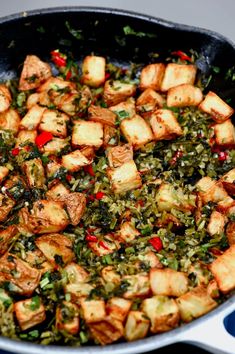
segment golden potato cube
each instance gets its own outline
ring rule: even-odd
[[[57,155],[59,152],[60,154],[62,150],[69,146],[69,143],[67,139],[55,138],[53,138],[53,139],[46,144],[45,144],[41,150],[47,155]]]
[[[123,242],[127,242],[127,243],[132,241],[141,234],[140,233],[136,228],[135,228],[131,222],[127,221],[125,221],[121,226],[119,231],[119,235]]]
[[[127,341],[132,341],[144,338],[147,334],[149,329],[150,323],[150,322],[146,317],[146,316],[143,312],[139,311],[130,311],[127,318],[124,331],[124,336]]]
[[[86,323],[90,323],[102,321],[106,316],[105,303],[103,300],[90,300],[82,299],[81,302],[81,307],[85,321]]]
[[[102,124],[106,124],[110,126],[115,127],[116,121],[116,114],[109,109],[98,106],[92,105],[90,105],[88,109],[88,117],[90,121],[98,122]]]
[[[173,63],[169,63],[166,67],[164,77],[161,86],[161,91],[166,92],[164,91],[168,91],[170,88],[183,84],[189,84],[193,85],[195,80],[196,76],[197,69],[195,65],[186,65]]]
[[[163,140],[170,140],[175,138],[183,134],[183,133],[182,129],[175,116],[173,112],[167,109],[158,109],[151,115],[150,120],[150,124],[153,131],[154,135],[156,141]]]
[[[120,247],[120,243],[118,239],[115,239],[113,235],[112,234],[108,234],[104,236],[104,239],[99,242],[88,242],[88,247],[98,256],[102,256],[113,253],[113,252],[117,251]]]
[[[215,210],[211,213],[209,223],[207,227],[207,231],[211,237],[212,236],[217,235],[222,233],[224,230],[225,225],[226,221],[226,216]]]
[[[65,187],[62,183],[58,183],[54,185],[53,184],[52,188],[51,188],[47,191],[46,196],[47,198],[56,201],[63,201],[65,197],[69,195],[70,193],[69,189]]]
[[[229,195],[235,195],[235,168],[234,168],[228,172],[225,175],[224,174],[220,180],[222,183],[224,188],[225,188]]]
[[[26,103],[27,110],[31,109],[32,107],[38,103],[39,103],[40,98],[40,94],[36,92],[37,93],[33,93],[28,96]]]
[[[96,56],[87,56],[83,59],[82,68],[82,82],[87,85],[89,86],[96,87],[101,86],[105,81],[105,69],[106,61],[104,57]]]
[[[31,266],[36,268],[40,271],[42,275],[47,272],[49,271],[53,271],[54,268],[51,263],[48,262],[41,251],[37,248],[34,249],[34,250],[26,252],[26,257],[24,260]]]
[[[39,158],[33,158],[35,159],[28,160],[23,163],[21,167],[25,174],[27,178],[28,183],[31,188],[42,188],[44,187],[46,182],[43,165],[41,159]]]
[[[37,136],[37,131],[35,130],[20,130],[16,139],[16,147],[18,147],[28,142],[29,143],[35,143],[35,140]]]
[[[138,257],[140,261],[136,264],[141,265],[142,262],[151,268],[156,268],[160,269],[163,268],[163,264],[160,261],[156,254],[152,251],[149,251],[144,254],[145,255],[140,254]]]
[[[136,101],[136,106],[137,112],[141,115],[145,117],[147,114],[159,108],[162,108],[165,102],[164,98],[161,95],[150,88],[148,88],[144,91],[143,91]]]
[[[140,79],[140,90],[144,90],[149,88],[158,91],[162,88],[161,87],[165,71],[165,65],[162,63],[157,63],[153,64],[150,64],[144,67],[141,72]]]
[[[18,230],[16,226],[15,225],[11,225],[7,227],[7,228],[0,231],[0,255],[2,255],[7,251],[14,239],[18,234]]]
[[[105,266],[101,271],[101,275],[104,281],[107,282],[116,284],[120,284],[121,280],[121,277],[119,273],[115,270],[113,266]]]
[[[15,203],[16,202],[9,197],[0,193],[0,222],[5,220],[8,215],[13,207],[14,207]]]
[[[221,201],[222,201],[228,197],[228,195],[220,181],[216,181],[212,179],[209,177],[202,177],[196,184],[197,189],[200,197],[201,197],[203,205],[209,202],[210,201],[217,203]]]
[[[85,211],[86,205],[86,198],[85,194],[77,192],[74,192],[64,196],[62,201],[63,201],[65,205],[70,219],[70,223],[74,226],[78,225],[78,224],[82,217]]]
[[[106,125],[104,125],[103,130],[103,135],[104,133],[103,140],[103,147],[106,148],[110,146],[112,146],[116,145],[117,129],[113,127]]]
[[[8,174],[9,173],[9,169],[8,168],[4,166],[0,166],[0,183],[3,181]]]
[[[133,149],[131,144],[126,144],[122,145],[119,145],[108,149],[107,156],[109,164],[109,166],[113,168],[119,167],[124,163],[133,160]]]
[[[235,288],[235,276],[234,278],[235,270],[235,245],[231,245],[223,254],[213,261],[210,265],[210,269],[217,283],[219,288],[223,293],[227,293]]]
[[[229,118],[234,112],[233,108],[231,107],[216,94],[214,92],[210,91],[206,96],[199,106],[199,110],[200,109],[204,112],[208,113],[211,117],[216,123],[222,123]]]
[[[125,83],[118,80],[109,80],[105,82],[104,88],[103,99],[105,103],[106,103],[108,107],[116,105],[135,95],[136,90],[136,86],[134,84],[130,83]]]
[[[111,317],[107,317],[102,320],[102,321],[94,323],[89,324],[89,328],[93,338],[97,341],[102,345],[105,345],[113,342],[116,341],[122,337],[124,333],[124,329],[122,324],[120,321],[116,320]]]
[[[113,298],[109,299],[106,305],[106,311],[109,316],[122,322],[124,322],[129,311],[131,307],[132,303],[132,301],[118,297],[111,297]]]
[[[68,263],[64,269],[65,272],[69,283],[73,283],[86,282],[89,280],[89,273],[82,267],[74,262],[70,262],[72,263]]]
[[[9,109],[12,100],[11,95],[11,94],[7,86],[3,84],[0,84],[0,114],[8,109]]]
[[[70,302],[64,301],[61,305],[57,306],[56,313],[56,323],[55,325],[58,330],[64,331],[72,335],[76,335],[78,333],[79,329],[79,310],[77,305]]]
[[[74,91],[76,87],[76,84],[70,81],[66,81],[63,79],[59,77],[50,77],[42,84],[37,88],[37,92],[41,93],[44,92],[49,92],[50,90],[50,95],[53,99],[56,96],[60,95],[63,90],[66,91]]]
[[[153,333],[159,333],[167,331],[172,329],[178,326],[180,318],[179,309],[175,300],[166,296],[156,295],[152,297],[144,300],[143,299],[142,306],[142,310],[149,319],[150,319],[151,323],[150,331]]]
[[[141,274],[123,276],[123,278],[122,279],[128,283],[127,291],[122,296],[126,299],[130,299],[138,297],[143,298],[141,297],[146,297],[148,296],[150,291],[150,287],[149,276],[145,274]]]
[[[228,119],[224,122],[219,124],[215,124],[214,126],[215,140],[216,144],[224,148],[234,148],[235,146],[235,128],[233,124],[230,119]]]
[[[20,118],[19,113],[15,110],[11,108],[8,109],[8,110],[1,113],[0,114],[0,129],[5,130],[9,130],[15,135],[18,133],[20,125]]]
[[[183,84],[176,86],[169,89],[167,93],[167,106],[170,107],[177,107],[194,106],[198,106],[203,99],[203,95],[201,89],[192,85],[188,84]]]
[[[92,161],[91,161],[84,156],[80,150],[74,150],[74,151],[66,155],[63,155],[62,158],[62,166],[68,170],[68,171],[75,172],[82,168],[81,167],[91,164]]]
[[[227,214],[229,210],[230,210],[235,207],[235,202],[233,198],[229,196],[224,199],[218,202],[217,207],[216,205],[216,209],[217,211],[222,213],[223,214]]]
[[[199,286],[195,288],[194,288],[190,291],[176,299],[179,308],[180,314],[181,319],[185,322],[190,322],[190,321],[203,315],[215,308],[218,304],[211,298],[207,291],[207,290],[208,289],[203,286]]]
[[[62,167],[62,166],[58,159],[55,157],[50,156],[50,160],[47,164],[46,166],[46,170],[47,178],[50,178],[54,176]]]
[[[141,116],[137,115],[133,116],[135,117],[125,119],[121,121],[120,127],[121,131],[125,138],[129,143],[133,145],[134,149],[136,149],[140,148],[144,145],[153,140],[154,138],[153,134],[149,125]]]
[[[135,101],[133,97],[128,98],[128,99],[113,106],[110,106],[109,109],[110,110],[115,113],[118,118],[120,119],[127,118],[131,118],[135,115],[136,115]]]
[[[150,286],[153,294],[155,295],[159,295],[172,296],[177,297],[182,295],[188,291],[188,278],[186,274],[169,268],[162,269],[158,269],[152,268],[150,271]]]
[[[81,300],[88,297],[90,293],[94,288],[91,284],[82,282],[77,282],[79,283],[70,283],[66,285],[65,286],[64,288],[65,294],[69,294],[71,298],[71,301],[75,303],[80,304]]]
[[[230,222],[227,224],[226,231],[226,235],[229,245],[231,246],[235,244],[235,222]]]
[[[41,121],[39,126],[39,130],[49,132],[58,137],[65,138],[67,135],[67,122],[69,121],[69,117],[64,113],[62,113],[58,111],[46,109],[43,113]]]
[[[59,234],[47,234],[49,235],[44,235],[37,238],[35,242],[37,246],[47,259],[51,263],[56,266],[57,265],[62,266],[70,262],[74,259],[75,256],[72,249],[73,244],[71,240],[67,237],[63,235]]]
[[[43,112],[45,111],[45,107],[42,107],[37,104],[36,104],[30,108],[26,114],[22,119],[20,123],[20,127],[21,129],[30,130],[36,130],[39,125],[41,121],[43,116]]]
[[[72,135],[72,144],[75,146],[93,146],[97,148],[99,148],[103,143],[103,126],[102,124],[98,122],[88,121],[79,120],[74,123],[74,125]]]
[[[111,188],[113,189],[114,193],[124,193],[130,190],[135,189],[141,187],[142,183],[141,178],[134,161],[128,161],[123,164],[119,167],[111,169],[111,168],[107,169],[107,173],[109,180],[110,178]]]
[[[14,305],[14,309],[16,317],[20,327],[23,331],[35,326],[36,325],[42,323],[46,318],[46,314],[44,306],[41,300],[38,296],[35,296],[35,297],[28,299],[16,302]]]

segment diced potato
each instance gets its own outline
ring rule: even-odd
[[[44,111],[45,111],[45,107],[42,107],[36,104],[30,108],[26,114],[22,119],[20,123],[20,127],[21,129],[32,130],[36,130],[39,125],[42,119]]]
[[[0,260],[0,276],[3,281],[12,283],[15,287],[15,292],[21,295],[30,296],[38,286],[40,281],[41,273],[38,269],[32,267],[28,264],[15,255],[10,253],[5,253]]]
[[[158,91],[162,88],[161,87],[165,71],[165,65],[162,63],[157,63],[153,64],[150,64],[144,67],[141,72],[140,79],[140,90],[144,90],[149,88]]]
[[[229,249],[226,250],[223,254],[213,261],[210,265],[210,269],[217,283],[219,288],[223,293],[227,293],[235,288],[235,276],[234,278],[235,270],[235,245],[231,245]]]
[[[56,201],[63,201],[65,197],[69,195],[70,193],[69,189],[65,187],[62,183],[60,183],[60,182],[56,184],[51,188],[47,191],[46,196],[49,199]]]
[[[179,309],[175,300],[165,296],[156,295],[150,298],[143,300],[142,305],[142,310],[149,319],[150,319],[151,323],[150,331],[153,333],[159,333],[167,331],[172,329],[178,326],[180,318]]]
[[[117,129],[113,127],[106,125],[104,125],[103,130],[103,144],[104,148],[109,147],[107,146],[112,146],[116,145]]]
[[[235,201],[231,196],[230,198],[229,196],[224,199],[218,202],[217,207],[216,205],[216,209],[217,211],[222,213],[223,214],[227,214],[229,210],[231,210],[234,206],[235,208]]]
[[[133,149],[131,144],[125,144],[120,146],[120,145],[113,147],[108,150],[107,154],[109,165],[109,166],[113,168],[119,167],[124,163],[133,160]]]
[[[219,124],[215,124],[214,126],[215,140],[216,144],[224,148],[234,148],[235,146],[235,128],[230,119],[229,119],[224,122]]]
[[[106,311],[109,316],[122,322],[124,322],[125,319],[131,307],[132,303],[132,301],[118,297],[113,297],[109,299],[106,306]]]
[[[15,225],[11,225],[7,227],[7,228],[0,231],[0,255],[2,255],[6,252],[13,241],[15,240],[19,233],[17,228]]]
[[[128,191],[134,189],[141,187],[142,183],[141,178],[134,161],[128,161],[130,162],[126,162],[119,167],[112,169],[111,168],[107,169],[107,174],[110,180],[111,186],[114,192],[117,193],[123,193]]]
[[[210,91],[209,92],[201,103],[199,107],[202,111],[207,113],[211,115],[212,119],[218,123],[222,123],[229,118],[234,112],[233,108],[231,107],[216,94],[214,92]]]
[[[90,163],[92,162],[95,156],[95,151],[94,147],[90,146],[85,146],[87,147],[84,147],[80,150],[85,157],[90,161]]]
[[[220,180],[222,183],[224,188],[225,188],[229,195],[235,195],[235,168],[234,168],[228,172],[225,175],[224,174]]]
[[[150,322],[146,317],[144,313],[140,311],[130,311],[128,315],[127,320],[125,325],[124,336],[127,341],[132,341],[144,338],[147,335],[150,324]]]
[[[138,265],[142,265],[140,264],[143,263],[150,267],[151,268],[156,268],[160,269],[163,268],[163,264],[160,261],[156,254],[152,251],[149,251],[143,255],[139,255],[138,257],[140,260],[140,262],[138,262]]]
[[[222,183],[214,180],[209,177],[203,177],[197,182],[196,186],[200,197],[201,197],[203,204],[205,204],[209,202],[210,201],[217,203],[227,198],[228,194],[227,193],[223,187]]]
[[[124,333],[124,329],[122,324],[119,320],[115,320],[111,317],[107,317],[102,320],[102,321],[90,324],[89,323],[89,328],[93,338],[97,341],[102,345],[105,345],[113,342],[116,341],[122,337]]]
[[[84,268],[77,264],[73,262],[69,263],[68,263],[64,269],[65,272],[69,283],[73,283],[75,284],[81,282],[87,282],[89,279],[89,274]]]
[[[200,262],[196,262],[192,264],[191,265],[188,270],[188,275],[193,277],[193,283],[195,283],[197,285],[202,285],[207,286],[209,282],[210,276],[211,278],[207,265],[204,264]]]
[[[9,130],[15,135],[18,133],[20,124],[20,117],[17,111],[11,108],[8,109],[8,110],[1,113],[0,114],[0,129],[5,130]]]
[[[37,246],[48,260],[50,262],[54,265],[57,265],[62,266],[72,261],[75,258],[72,248],[73,245],[71,240],[67,237],[63,235],[59,234],[47,234],[49,235],[44,235],[37,238],[35,242]]]
[[[16,147],[18,147],[28,142],[29,143],[35,143],[35,140],[37,136],[37,131],[35,130],[21,130],[18,134],[18,135],[16,139]]]
[[[103,126],[102,124],[98,122],[88,121],[79,120],[74,123],[74,125],[72,135],[72,144],[76,146],[93,146],[97,148],[99,148],[103,143]]]
[[[61,162],[60,164],[59,160],[54,157],[50,157],[50,161],[47,163],[46,168],[47,177],[50,178],[54,176],[62,167]]]
[[[16,302],[14,305],[14,309],[16,316],[18,322],[20,327],[23,331],[35,326],[36,325],[42,323],[46,318],[46,314],[44,306],[41,300],[38,296],[35,296],[35,297],[28,299]]]
[[[184,211],[193,211],[195,208],[196,197],[193,194],[189,195],[184,194],[182,189],[180,188],[175,189],[174,186],[173,186],[168,183],[162,183],[159,189],[156,194],[156,201],[158,205],[159,211],[168,211],[170,212],[172,208],[178,209]]]
[[[56,329],[64,331],[72,335],[76,335],[78,333],[79,329],[79,310],[77,305],[70,302],[64,301],[61,305],[57,306],[56,313]]]
[[[160,140],[170,140],[175,138],[183,134],[183,132],[180,125],[177,120],[173,112],[167,109],[158,109],[151,115],[150,120],[150,124],[154,134],[155,140],[159,141]]]
[[[106,316],[105,303],[103,300],[90,300],[82,299],[81,302],[81,307],[84,318],[86,323],[90,323],[102,321]]]
[[[91,164],[92,161],[88,160],[82,153],[80,150],[74,150],[74,151],[66,155],[63,155],[62,158],[62,166],[68,170],[68,171],[75,172],[82,168],[81,167]]]
[[[207,293],[208,293],[210,297],[214,299],[219,298],[220,295],[218,286],[216,281],[214,280],[216,279],[212,279],[209,283],[207,287]]]
[[[12,304],[12,300],[8,293],[2,288],[0,288],[0,305],[2,308],[2,304],[5,308]]]
[[[161,91],[167,91],[171,88],[182,84],[189,84],[193,85],[195,80],[196,76],[197,69],[195,65],[186,65],[173,63],[169,63],[166,67],[166,68],[163,80],[161,86]]]
[[[38,269],[39,271],[40,269],[41,274],[43,274],[49,271],[53,271],[53,267],[51,263],[47,261],[42,252],[37,248],[34,249],[34,250],[26,252],[26,258],[24,259],[29,265]]]
[[[88,247],[98,256],[103,256],[109,254],[110,254],[116,251],[120,248],[120,244],[119,240],[115,239],[113,235],[112,234],[108,234],[103,237],[105,238],[99,242],[88,242]]]
[[[41,159],[39,158],[35,158],[30,160],[25,161],[22,165],[22,169],[24,172],[27,178],[28,183],[31,189],[32,188],[42,188],[44,187],[46,182],[43,165]]]
[[[61,94],[61,92],[66,91],[74,91],[75,87],[76,89],[76,84],[70,81],[66,81],[63,79],[59,77],[50,77],[41,85],[37,88],[37,92],[41,93],[44,92],[49,92],[50,90],[50,96],[52,96],[52,98]]]
[[[131,275],[127,275],[122,278],[122,279],[128,283],[127,291],[123,294],[123,298],[130,299],[138,297],[143,298],[141,297],[146,297],[148,296],[150,291],[150,287],[149,276],[145,274],[141,274]]]
[[[11,94],[7,86],[3,84],[0,84],[0,113],[6,111],[8,109],[9,109],[11,102],[12,101]]]
[[[131,222],[127,221],[125,221],[121,226],[119,231],[119,235],[123,242],[127,242],[127,243],[132,241],[141,234],[140,233],[136,228],[135,228]]]
[[[87,86],[83,86],[79,91],[79,93],[75,92],[68,94],[64,94],[60,101],[56,103],[58,109],[63,111],[67,114],[71,116],[75,115],[79,112],[84,112],[89,106],[92,99],[92,95],[90,90]]]
[[[188,84],[183,84],[176,86],[169,89],[167,93],[167,106],[170,107],[177,107],[194,106],[198,106],[203,99],[203,95],[201,89],[192,85]]]
[[[147,122],[141,117],[139,115],[135,115],[135,116],[129,119],[129,118],[122,120],[120,127],[122,133],[128,142],[133,145],[134,149],[136,149],[141,148],[141,147],[154,139],[151,129]]]
[[[145,113],[146,114],[155,110],[159,108],[162,108],[165,102],[164,98],[158,93],[153,90],[154,89],[148,88],[137,98],[136,105],[137,112],[141,115],[145,117]]]
[[[82,82],[87,85],[94,87],[97,87],[102,85],[105,81],[105,69],[106,61],[104,57],[96,56],[86,56],[83,61],[82,66]]]
[[[91,284],[82,282],[77,282],[79,283],[71,283],[67,284],[64,288],[65,292],[65,294],[69,294],[72,302],[80,304],[81,300],[88,297],[90,293],[94,288]]]
[[[41,121],[39,126],[39,130],[44,131],[46,131],[51,133],[55,136],[63,138],[67,136],[67,122],[69,121],[69,117],[64,113],[62,113],[58,111],[46,109],[43,113]]]
[[[210,296],[207,291],[207,290],[208,289],[203,286],[199,286],[195,288],[194,288],[190,291],[176,299],[177,305],[178,303],[181,318],[184,322],[188,322],[205,314],[213,309],[217,306],[217,304]]]
[[[40,98],[40,94],[36,92],[37,93],[33,93],[28,96],[26,103],[27,110],[31,109],[32,107],[38,103],[39,103]]]
[[[93,105],[90,105],[89,109],[88,107],[88,116],[90,121],[99,122],[102,124],[106,124],[110,126],[115,127],[116,119],[116,114],[109,109],[98,106]]]
[[[78,224],[82,217],[85,211],[86,205],[86,198],[85,194],[77,192],[75,192],[68,195],[67,195],[63,198],[63,202],[64,202],[70,219],[70,223],[74,226],[78,225]]]
[[[0,222],[5,220],[8,215],[15,204],[15,201],[10,198],[7,196],[0,193]]]
[[[8,168],[4,166],[0,166],[0,183],[3,181],[8,174],[9,173],[9,169]]]
[[[156,295],[174,296],[177,297],[182,295],[188,291],[188,279],[186,274],[182,272],[176,271],[172,269],[168,268],[162,269],[158,269],[152,268],[150,271],[150,286],[153,294]]]
[[[221,234],[224,230],[225,225],[226,221],[226,216],[217,211],[214,210],[211,214],[208,226],[207,227],[207,231],[211,237],[217,234]]]
[[[226,228],[226,234],[228,241],[229,245],[231,246],[235,244],[235,222],[231,222],[233,221],[229,222]]]
[[[125,83],[118,80],[109,80],[105,82],[104,88],[103,99],[105,103],[106,103],[108,107],[116,105],[120,103],[130,97],[134,96],[134,95],[136,91],[136,86],[133,84],[129,83]]]
[[[119,119],[128,118],[132,118],[135,114],[136,116],[135,101],[133,97],[131,97],[124,101],[119,103],[113,106],[110,106],[109,109],[117,115]]]
[[[121,281],[121,277],[114,268],[113,266],[107,266],[101,269],[101,275],[104,281],[108,283],[119,284]]]
[[[62,153],[60,152],[68,147],[69,147],[69,142],[66,140],[68,139],[54,138],[52,140],[43,146],[42,151],[47,155],[55,155],[59,153]]]

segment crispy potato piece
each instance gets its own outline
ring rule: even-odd
[[[41,300],[38,296],[32,298],[16,302],[14,305],[14,309],[16,316],[18,322],[20,327],[23,331],[35,326],[36,325],[43,322],[46,318],[46,314],[44,306]]]
[[[93,105],[90,105],[89,109],[88,107],[88,116],[90,121],[99,122],[102,124],[106,124],[110,126],[115,127],[116,119],[116,114],[109,109],[98,106]]]
[[[129,143],[133,145],[134,149],[136,149],[141,148],[141,147],[154,139],[151,129],[147,122],[140,116],[139,115],[135,115],[135,116],[129,119],[129,118],[122,120],[120,126],[121,131],[125,138]]]
[[[11,95],[11,94],[7,86],[3,84],[0,84],[0,114],[8,109],[9,109],[12,100]]]
[[[50,96],[54,97],[53,98],[61,94],[61,91],[74,91],[76,87],[76,84],[70,81],[67,81],[59,77],[50,77],[42,84],[37,88],[37,92],[41,93],[44,92],[49,92],[50,90]]]
[[[128,286],[127,290],[123,295],[124,298],[129,299],[140,297],[140,298],[148,296],[150,291],[150,286],[149,277],[148,275],[139,273],[140,274],[132,275],[127,275],[122,278],[124,280],[128,283]]]
[[[110,106],[109,109],[110,110],[116,114],[119,118],[131,118],[136,115],[135,102],[134,98],[132,96],[125,101],[119,103],[113,106]]]
[[[202,203],[205,204],[209,202],[210,201],[217,203],[227,198],[229,196],[228,195],[220,181],[216,181],[212,179],[209,177],[202,177],[196,184],[197,189],[200,197],[202,199]]]
[[[74,150],[74,151],[68,154],[62,156],[62,166],[68,170],[69,171],[74,172],[78,171],[82,167],[88,165],[89,165],[93,162],[91,160],[87,159],[80,150]]]
[[[105,82],[104,88],[103,99],[105,103],[106,103],[108,107],[116,105],[120,103],[130,97],[134,96],[136,91],[136,86],[133,84],[129,83],[124,83],[118,80],[109,80]]]
[[[56,323],[55,325],[58,330],[61,330],[66,332],[72,335],[76,335],[78,333],[80,324],[79,323],[79,310],[77,305],[70,302],[64,301],[61,305],[57,306],[56,313]]]
[[[216,209],[217,211],[222,213],[223,214],[227,214],[229,210],[231,210],[235,205],[235,201],[231,196],[230,198],[229,196],[224,199],[218,202],[217,207],[216,205]]]
[[[161,91],[167,91],[171,88],[182,84],[189,84],[193,85],[195,80],[196,76],[197,69],[195,65],[185,65],[173,63],[169,63],[166,67],[166,68],[163,80],[161,86]]]
[[[90,293],[94,288],[91,284],[82,282],[77,282],[79,283],[70,283],[66,285],[65,286],[64,288],[65,294],[69,294],[71,297],[71,301],[75,303],[80,304],[81,300],[88,297]]]
[[[40,98],[40,94],[36,92],[31,94],[30,94],[27,99],[26,104],[27,110],[29,110],[35,105],[39,103]]]
[[[58,108],[58,109],[63,111],[67,114],[71,116],[73,116],[77,114],[77,112],[84,112],[90,104],[92,99],[92,94],[90,90],[87,86],[83,86],[80,90],[79,92],[73,92],[69,94],[63,94],[61,98],[56,102],[55,102]]]
[[[227,293],[235,288],[235,276],[234,278],[235,270],[235,245],[231,245],[223,254],[213,261],[210,265],[210,269],[217,283],[219,288],[223,293]]]
[[[81,307],[82,311],[85,321],[87,324],[101,321],[106,317],[105,302],[102,300],[90,300],[82,299],[81,302]]]
[[[140,90],[144,90],[149,88],[158,91],[162,88],[161,87],[165,71],[165,65],[162,63],[157,63],[153,64],[150,64],[144,67],[141,72],[140,79],[140,84],[139,86]]]
[[[203,95],[201,89],[192,85],[188,84],[183,84],[176,86],[169,89],[167,93],[167,106],[170,107],[179,107],[194,106],[198,106],[203,99]]]
[[[98,256],[103,256],[109,254],[110,254],[116,251],[120,248],[120,244],[119,240],[115,239],[114,235],[108,234],[106,235],[105,235],[103,240],[99,242],[88,242],[88,247]]]
[[[147,334],[149,329],[150,323],[150,322],[146,317],[144,313],[140,311],[130,311],[127,318],[124,331],[124,336],[127,341],[132,341],[144,338]]]
[[[70,262],[72,263],[68,263],[64,269],[65,272],[69,283],[73,283],[75,284],[81,282],[87,282],[89,279],[89,273],[82,267],[74,262]]]
[[[214,126],[215,140],[216,144],[224,148],[234,148],[235,146],[235,128],[230,119],[228,119],[224,122],[219,124],[215,124]]]
[[[54,265],[59,265],[61,266],[70,262],[74,259],[75,256],[72,250],[72,241],[67,237],[63,235],[59,234],[47,234],[49,235],[44,235],[37,238],[35,242],[37,246],[48,260],[50,262]]]
[[[186,274],[182,272],[176,271],[172,269],[168,268],[162,269],[158,269],[152,268],[150,271],[150,286],[153,294],[155,295],[159,295],[172,296],[177,297],[182,295],[188,291],[188,279]]]
[[[44,153],[47,155],[55,155],[59,153],[61,153],[61,151],[65,149],[68,150],[65,148],[69,147],[69,143],[67,139],[55,138],[54,137],[51,141],[44,145],[42,149],[41,149],[43,153]]]
[[[73,192],[75,193],[70,193],[70,194],[63,197],[63,202],[64,202],[70,219],[70,223],[74,226],[78,225],[78,224],[82,217],[85,211],[86,205],[86,198],[85,194],[77,192]]]
[[[154,134],[155,140],[159,141],[160,140],[170,140],[175,138],[183,134],[183,132],[180,125],[177,120],[173,112],[167,109],[158,109],[151,115],[150,120],[150,124]]]
[[[37,287],[40,281],[41,272],[35,268],[31,267],[30,265],[19,258],[15,255],[10,253],[5,253],[0,260],[0,276],[1,280],[9,282],[16,286],[15,291],[21,295],[30,296],[34,291]]]
[[[70,193],[69,189],[65,187],[62,183],[60,183],[60,182],[56,184],[51,188],[47,191],[46,196],[49,199],[56,201],[63,201],[65,197],[69,195]]]
[[[106,311],[108,315],[109,316],[122,322],[124,322],[131,307],[132,303],[132,301],[118,297],[113,297],[109,299],[106,305]]]
[[[0,193],[0,222],[5,220],[8,215],[15,204],[15,201],[10,198],[7,196]]]
[[[217,283],[215,279],[212,279],[209,283],[207,287],[207,292],[210,297],[214,299],[219,298],[220,295],[219,290]]]
[[[18,134],[17,138],[16,139],[16,147],[18,147],[27,142],[30,143],[35,143],[35,140],[37,136],[37,131],[35,130],[21,130]]]
[[[96,56],[87,56],[83,59],[82,68],[82,79],[81,79],[84,84],[94,87],[98,87],[102,85],[105,81],[105,69],[106,61],[104,57]]]
[[[116,141],[115,137],[117,136],[117,129],[114,128],[110,126],[106,125],[104,125],[103,130],[103,144],[104,148],[111,146],[112,146],[116,145]]]
[[[131,144],[124,144],[124,145],[112,147],[108,150],[107,155],[109,166],[113,168],[119,167],[124,163],[133,160],[133,149]]]
[[[103,143],[103,126],[102,124],[98,122],[88,121],[79,120],[74,123],[74,125],[72,135],[72,144],[75,146],[94,146],[95,148],[99,148]]]
[[[42,162],[40,158],[33,158],[35,159],[28,160],[23,163],[21,167],[25,174],[27,178],[28,183],[31,189],[32,188],[41,188],[45,187],[46,180],[45,177],[44,170]]]
[[[11,225],[7,227],[7,228],[0,231],[0,255],[2,255],[8,250],[11,243],[18,235],[19,234],[18,231],[17,227],[15,225]]]
[[[159,333],[167,331],[172,329],[178,326],[180,318],[179,309],[175,300],[165,296],[156,295],[150,298],[143,300],[142,305],[142,310],[146,315],[150,319],[151,323],[150,331],[153,333]]]
[[[26,254],[26,258],[24,259],[29,265],[38,269],[39,271],[40,269],[41,274],[43,274],[49,271],[53,271],[53,267],[50,262],[47,261],[47,260],[41,251],[37,248],[35,250],[29,251]]]
[[[231,246],[235,244],[235,222],[232,222],[232,221],[228,223],[226,229],[226,234],[228,241],[229,245]]]
[[[235,195],[235,168],[234,168],[228,172],[225,175],[224,174],[220,180],[222,183],[224,188],[225,188],[229,195]]]
[[[234,112],[233,108],[229,106],[226,102],[221,99],[218,95],[211,91],[210,90],[201,104],[199,105],[199,109],[211,115],[212,119],[217,123],[222,123],[229,118]]]
[[[156,254],[152,251],[149,251],[143,255],[139,255],[138,257],[140,260],[137,264],[137,265],[141,265],[141,263],[143,263],[147,265],[151,268],[156,268],[161,269],[163,268],[163,264],[160,261]]]
[[[140,233],[136,228],[135,228],[131,222],[127,221],[125,221],[121,226],[119,231],[119,235],[123,242],[127,242],[127,243],[132,241],[141,234]]]
[[[119,339],[123,336],[124,330],[122,323],[120,321],[116,320],[111,317],[107,317],[102,320],[102,321],[90,324],[89,323],[89,328],[92,335],[95,340],[98,341],[101,345],[105,345],[113,342],[118,340]]]
[[[215,308],[218,305],[209,295],[206,288],[203,286],[199,286],[195,288],[194,288],[190,291],[176,299],[177,305],[178,303],[181,319],[185,322],[189,322],[195,318],[199,317]]]
[[[20,127],[21,129],[32,130],[36,130],[39,125],[42,119],[44,111],[45,111],[45,107],[42,107],[37,104],[36,104],[30,108],[26,114],[22,119],[20,123]]]
[[[4,166],[0,166],[0,183],[2,183],[5,178],[5,176],[6,178],[9,172],[9,169],[8,168]]]
[[[115,194],[116,193],[123,193],[128,191],[134,189],[141,187],[142,183],[141,178],[134,161],[130,161],[122,164],[121,166],[114,169],[111,168],[107,169],[107,173],[108,177],[110,180],[111,186]]]
[[[209,282],[209,278],[210,276],[209,271],[207,265],[204,264],[199,262],[195,262],[189,267],[188,271],[188,275],[193,276],[193,281],[194,281],[196,285],[202,285],[207,286]]]
[[[47,164],[46,166],[46,170],[47,178],[50,178],[56,174],[56,172],[57,172],[62,168],[62,164],[59,161],[55,156],[50,156],[50,160]]]
[[[20,78],[19,85],[19,90],[22,91],[31,90],[37,88],[45,81],[50,77],[52,76],[51,68],[49,64],[42,61],[36,56],[34,55],[28,55],[25,60],[24,63]]]
[[[116,284],[120,284],[121,280],[121,276],[118,273],[114,268],[113,266],[107,266],[101,269],[101,275],[104,281],[108,283],[108,282],[111,283]]]
[[[18,133],[20,124],[20,117],[17,111],[11,108],[8,109],[8,110],[1,113],[0,114],[0,129],[5,130],[9,130],[15,135]]]
[[[136,103],[136,108],[138,113],[144,117],[151,112],[159,108],[162,108],[165,102],[164,98],[161,95],[150,88],[148,88],[137,98]]]
[[[64,138],[67,136],[67,122],[69,121],[69,117],[64,113],[63,113],[53,110],[46,109],[43,113],[41,121],[39,125],[39,130],[44,131],[46,131],[51,133],[55,136],[59,137]]]
[[[211,237],[217,234],[221,234],[224,230],[225,225],[226,221],[226,216],[217,211],[214,210],[211,214],[208,226],[207,227],[207,231]]]

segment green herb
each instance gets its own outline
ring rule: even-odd
[[[149,225],[147,226],[143,229],[141,230],[141,234],[144,236],[148,236],[152,234],[152,229]]]
[[[68,20],[67,22],[66,20],[65,25],[68,30],[70,34],[78,40],[83,40],[84,38],[82,32],[84,31],[77,29],[79,30],[76,30],[73,28],[71,26]]]
[[[123,27],[123,31],[125,34],[126,35],[133,35],[137,37],[144,38],[142,37],[151,38],[156,38],[157,36],[156,34],[152,33],[148,33],[140,31],[135,31],[134,29],[127,25],[128,26]]]
[[[34,311],[39,309],[40,305],[41,305],[41,301],[39,296],[34,296],[31,300],[31,302],[29,308],[30,306],[30,310]]]
[[[220,68],[217,66],[212,66],[212,68],[213,72],[217,74],[218,73],[220,73]]]
[[[42,34],[46,32],[45,28],[43,26],[39,26],[37,29],[37,32],[42,33]]]

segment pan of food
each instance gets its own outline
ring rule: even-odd
[[[235,185],[235,128],[233,123],[235,83],[235,47],[230,41],[216,33],[134,13],[110,9],[66,7],[41,10],[9,16],[0,20],[0,201],[0,348],[10,352],[35,354],[50,353],[136,354],[156,349],[175,342],[189,342],[216,353],[235,353],[235,344],[230,314],[235,310]]]

